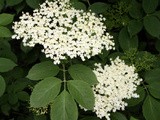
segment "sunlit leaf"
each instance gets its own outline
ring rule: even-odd
[[[11,37],[12,35],[11,31],[6,27],[0,26],[0,37]]]
[[[88,83],[88,84],[92,85],[97,83],[98,82],[96,77],[93,71],[88,67],[84,65],[79,64],[75,64],[75,65],[70,66],[69,70],[68,70],[72,78],[76,80],[81,80]]]
[[[14,68],[16,65],[12,60],[5,58],[0,58],[0,72],[6,72]]]
[[[52,102],[53,102],[55,97],[59,94],[61,86],[61,80],[57,78],[53,77],[48,77],[50,78],[47,78],[42,81],[41,81],[37,84],[36,85],[34,88],[30,98],[30,103],[31,107],[45,107]]]
[[[32,80],[38,80],[53,76],[56,76],[57,75],[59,71],[59,67],[54,65],[51,61],[44,61],[46,62],[42,62],[35,65],[31,68],[27,76],[27,78],[31,79]]]
[[[87,83],[83,81],[75,80],[71,80],[67,82],[67,86],[70,93],[77,102],[82,106],[87,109],[92,110],[94,106],[94,96],[93,91],[88,83]]]
[[[1,13],[3,14],[0,14],[0,25],[7,25],[11,23],[12,23],[14,16],[15,15],[5,13]]]
[[[64,90],[55,100],[53,104],[51,106],[51,112],[50,117],[51,115],[51,120],[77,120],[78,118],[78,111],[77,106],[71,95],[66,91]]]

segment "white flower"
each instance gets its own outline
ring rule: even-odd
[[[34,47],[36,43],[37,44],[43,45],[43,48],[44,47],[42,51],[46,54],[47,57],[49,57],[54,60],[54,64],[59,64],[61,60],[66,59],[67,56],[71,58],[71,59],[74,58],[79,57],[84,61],[87,57],[87,59],[100,53],[101,53],[102,48],[103,49],[109,50],[114,49],[114,43],[111,39],[113,38],[107,33],[106,32],[106,27],[103,23],[104,18],[102,16],[98,18],[94,13],[89,12],[85,12],[82,10],[77,10],[72,7],[69,1],[70,0],[57,0],[53,2],[50,2],[47,1],[41,5],[40,4],[40,9],[37,9],[33,11],[33,15],[28,14],[30,13],[25,13],[20,17],[20,21],[18,22],[14,22],[14,24],[13,28],[15,33],[12,37],[14,39],[22,39],[23,44],[26,46]]]
[[[136,93],[135,92],[138,86],[142,80],[138,78],[138,74],[136,73],[135,72],[135,67],[126,65],[122,60],[117,57],[113,62],[111,59],[111,65],[105,65],[103,69],[100,64],[96,64],[96,68],[97,67],[94,71],[94,72],[96,75],[99,82],[97,85],[93,86],[93,89],[95,97],[95,102],[94,111],[97,115],[100,118],[104,117],[108,120],[110,120],[109,115],[110,117],[110,112],[116,112],[116,110],[124,110],[127,105],[127,104],[124,100],[124,99],[137,98],[140,96]]]

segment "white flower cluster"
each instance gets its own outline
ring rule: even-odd
[[[59,64],[61,60],[66,59],[68,55],[68,57],[73,58],[79,57],[84,61],[87,57],[89,60],[89,58],[98,54],[102,52],[100,51],[103,49],[109,50],[114,49],[114,43],[111,39],[113,38],[108,34],[110,33],[106,33],[106,26],[102,22],[106,19],[102,17],[103,16],[98,17],[93,13],[89,12],[85,12],[82,10],[77,10],[71,6],[70,1],[68,0],[57,0],[53,2],[50,2],[47,1],[41,5],[40,4],[40,9],[36,9],[33,11],[33,15],[28,14],[30,13],[25,13],[20,17],[20,21],[18,22],[14,22],[14,24],[13,28],[15,33],[12,37],[14,39],[22,39],[24,45],[32,47],[36,45],[37,44],[43,45],[44,49],[42,50],[46,55],[46,57],[49,57],[54,60],[54,64]]]
[[[111,65],[105,65],[103,69],[100,64],[96,64],[96,68],[97,67],[94,71],[94,72],[96,75],[99,82],[97,85],[93,86],[93,89],[95,97],[95,102],[94,111],[97,115],[100,118],[104,117],[108,120],[110,120],[110,112],[114,112],[117,110],[124,110],[125,106],[127,106],[127,104],[124,100],[124,99],[137,98],[140,96],[136,93],[135,92],[137,88],[141,81],[142,80],[138,78],[138,74],[136,73],[135,72],[135,67],[126,65],[118,56],[114,61],[111,61]]]

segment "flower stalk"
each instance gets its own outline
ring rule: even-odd
[[[62,64],[63,70],[63,78],[64,88],[66,91],[66,75],[65,64]]]

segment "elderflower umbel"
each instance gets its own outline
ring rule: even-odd
[[[136,93],[135,92],[137,88],[141,81],[142,80],[138,78],[138,74],[136,73],[135,72],[135,67],[126,65],[122,60],[117,57],[115,60],[111,60],[111,65],[106,65],[102,68],[100,64],[96,64],[96,68],[97,67],[94,71],[94,72],[96,75],[99,82],[97,85],[93,86],[93,89],[95,97],[95,102],[94,111],[97,115],[100,118],[104,117],[108,120],[110,120],[110,112],[114,112],[117,110],[124,110],[125,106],[127,106],[127,104],[124,100],[124,99],[137,98],[140,96]]]
[[[47,1],[41,5],[40,4],[40,9],[36,9],[33,11],[33,15],[28,14],[30,13],[25,13],[20,17],[20,21],[18,22],[14,22],[14,24],[13,28],[15,33],[12,37],[14,39],[22,39],[23,45],[33,47],[37,44],[43,45],[43,47],[44,47],[42,51],[46,54],[46,57],[49,57],[54,60],[54,64],[59,64],[61,60],[66,59],[68,55],[68,57],[73,58],[79,57],[84,61],[87,57],[89,60],[89,58],[98,54],[102,52],[100,51],[103,49],[109,50],[114,49],[114,43],[111,39],[113,38],[108,34],[110,33],[106,33],[106,26],[102,22],[106,19],[101,16],[99,18],[93,13],[89,12],[85,12],[82,10],[77,10],[71,6],[70,1],[68,0],[55,0],[57,1],[49,2]]]

